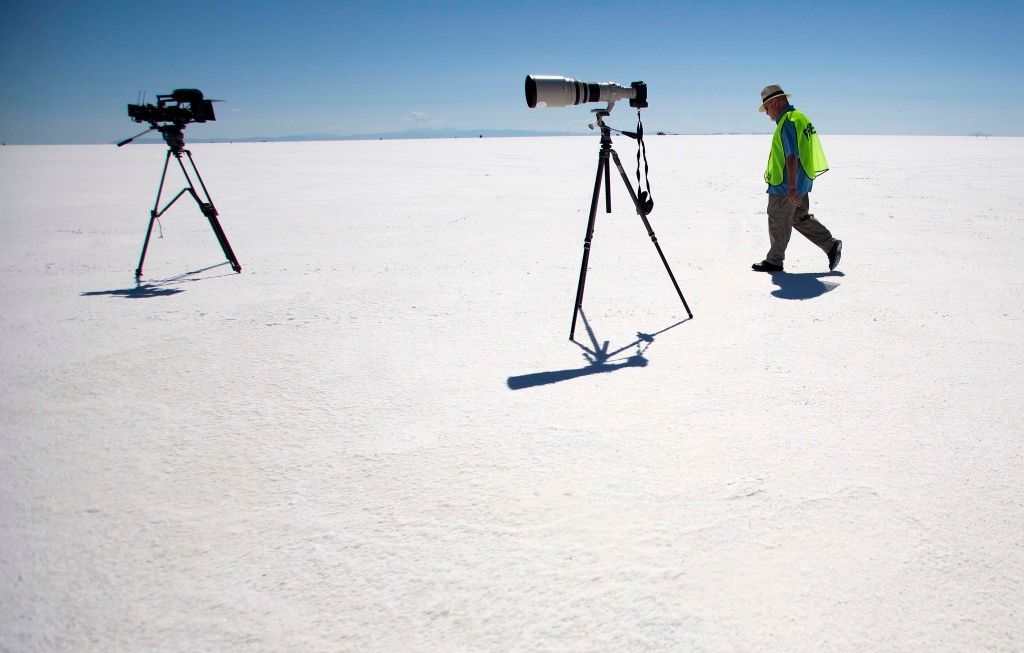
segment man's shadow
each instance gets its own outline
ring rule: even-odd
[[[207,272],[229,264],[225,262],[197,270],[189,271],[173,277],[141,283],[137,282],[135,287],[120,289],[82,292],[80,296],[105,296],[129,298],[148,298],[169,296],[184,292],[183,289],[168,286],[182,282],[192,282],[229,275],[225,274],[215,274],[200,276]]]
[[[575,340],[571,341],[582,349],[587,365],[580,368],[535,373],[508,377],[507,384],[510,389],[515,390],[565,381],[588,375],[606,373],[629,367],[644,367],[649,363],[644,354],[653,341],[655,337],[687,321],[689,317],[652,334],[638,332],[636,340],[614,351],[609,351],[610,345],[607,340],[600,344],[582,309],[579,310],[590,341],[590,347]],[[634,348],[635,352],[619,360],[614,358]]]
[[[837,278],[845,276],[842,272],[834,271],[826,273],[802,273],[794,274],[783,272],[771,273],[772,282],[779,287],[770,294],[778,298],[792,300],[805,300],[820,296],[837,288],[840,284],[823,280],[827,278]]]

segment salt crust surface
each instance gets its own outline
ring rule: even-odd
[[[1024,318],[1024,139],[822,136],[832,170],[816,182],[811,209],[846,245],[838,274],[828,274],[825,255],[794,234],[783,276],[749,271],[768,249],[762,174],[769,136],[648,137],[654,229],[695,316],[685,313],[619,180],[613,179],[613,214],[599,213],[578,344],[567,340],[598,150],[596,138],[191,145],[244,272],[232,274],[198,208],[182,202],[164,215],[138,288],[132,278],[165,151],[161,146],[0,147],[0,153],[0,651],[350,650],[775,651],[1021,650],[1024,646]],[[632,141],[615,139],[631,179],[635,165]]]

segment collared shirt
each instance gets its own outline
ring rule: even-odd
[[[782,129],[781,138],[785,156],[795,156],[799,159],[796,130],[792,121],[787,121]],[[796,192],[799,197],[805,195],[812,191],[813,180],[808,178],[798,160]],[[788,194],[788,183],[787,172],[784,165],[783,172],[783,182],[777,186],[768,186],[767,194],[784,196]],[[795,110],[794,105],[788,105],[776,119],[776,124],[780,123],[788,112]]]

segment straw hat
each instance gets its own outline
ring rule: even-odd
[[[786,93],[782,90],[781,86],[777,84],[771,84],[763,88],[761,92],[762,103],[758,110],[761,112],[765,112],[765,103],[774,98],[780,96],[790,97],[793,94]]]

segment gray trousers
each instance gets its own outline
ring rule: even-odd
[[[774,195],[769,194],[767,207],[770,248],[765,260],[770,263],[782,265],[785,257],[785,252],[794,228],[813,243],[827,253],[835,241],[829,230],[809,212],[809,194],[804,195],[799,206],[795,206],[789,202],[786,196]]]

